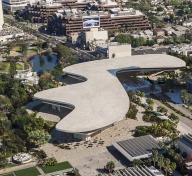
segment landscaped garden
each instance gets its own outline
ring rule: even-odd
[[[9,72],[10,68],[10,62],[0,62],[0,72],[4,72],[5,73]],[[24,64],[20,63],[16,63],[16,70],[23,70],[24,68]]]
[[[36,176],[40,175],[39,171],[36,169],[38,168],[32,167],[30,168],[29,168],[17,171],[14,172],[16,176]]]
[[[28,48],[26,52],[26,56],[29,57],[36,55],[38,53],[38,49],[36,48]]]
[[[69,162],[65,161],[66,162],[57,163],[57,161],[53,158],[48,158],[47,160],[46,158],[43,164],[38,166],[42,171],[45,174],[54,173],[52,172],[62,171],[70,169],[73,170],[73,168]],[[1,176],[38,176],[42,174],[38,171],[37,167],[32,167],[30,168],[25,169],[21,170],[15,171],[14,172],[0,175]]]
[[[71,169],[72,167],[70,163],[66,161],[64,162],[54,164],[56,165],[50,166],[47,165],[40,167],[44,172],[44,173],[48,174],[46,173],[50,173],[62,170]]]
[[[13,176],[13,174],[11,173],[7,173],[9,174],[0,175],[3,176]]]
[[[0,176],[15,176],[13,175],[18,176],[39,176],[40,174],[36,167],[33,167],[29,168],[21,170],[15,171],[14,173],[10,173],[2,175]]]

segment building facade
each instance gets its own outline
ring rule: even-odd
[[[64,10],[60,13],[58,12],[48,19],[48,31],[59,35],[71,35],[72,33],[76,33],[80,32],[87,31],[91,28],[87,27],[82,26],[85,18],[94,18],[98,17],[99,19],[99,27],[100,27],[106,30],[110,30],[117,31],[125,29],[127,31],[139,30],[143,30],[150,29],[151,27],[149,23],[148,19],[144,14],[137,10],[131,9],[126,9],[114,8],[107,11],[82,11],[75,9],[71,9]]]
[[[39,3],[41,4],[35,3],[37,4],[28,4],[24,10],[23,9],[22,17],[27,19],[31,21],[33,23],[47,23],[48,16],[49,17],[50,17],[56,12],[63,7],[62,4],[58,3]]]
[[[15,12],[15,11],[24,9],[27,5],[28,1],[26,0],[2,0],[3,8],[5,10],[11,12]]]

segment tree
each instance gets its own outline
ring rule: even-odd
[[[63,72],[63,68],[61,64],[59,64],[51,71],[53,72],[51,72],[54,77],[57,78],[61,76],[62,76]]]
[[[115,167],[115,163],[113,161],[109,161],[109,163],[108,161],[105,168],[109,171],[107,172],[112,173]]]
[[[1,95],[0,96],[0,110],[4,112],[4,113],[8,113],[9,112],[13,109],[10,99],[8,97]]]
[[[152,159],[154,167],[156,166],[156,162],[157,163],[159,158],[158,157],[158,151],[157,150],[153,150],[152,153]]]
[[[164,161],[165,165],[164,164],[164,169],[166,173],[166,176],[167,176],[168,172],[170,169],[170,162],[171,164],[170,159],[166,158]]]
[[[13,78],[8,78],[8,80],[6,80],[5,86],[5,90],[4,94],[9,98],[14,108],[15,107],[16,107],[24,105],[26,102],[30,97],[30,95],[27,90],[25,85],[23,85],[19,80],[11,79]]]
[[[45,72],[41,74],[40,77],[39,81],[39,85],[42,90],[53,88],[57,86],[55,81],[54,80],[53,76],[48,72]]]
[[[149,104],[151,106],[155,105],[154,104],[154,102],[151,98],[147,98],[146,100],[147,104]]]
[[[168,111],[165,107],[161,106],[159,106],[157,107],[157,111],[158,111],[162,113],[167,113]]]
[[[62,66],[65,66],[77,63],[77,59],[74,54],[73,52],[72,54],[72,50],[66,46],[62,45],[63,44],[58,44],[56,48],[57,49],[55,49],[58,54],[60,60],[60,64],[61,62]]]
[[[28,132],[28,141],[29,141],[31,145],[37,146],[41,145],[45,143],[49,140],[50,136],[51,135],[47,134],[49,133],[43,130],[38,130],[40,129],[36,130],[35,130]]]
[[[115,41],[117,41],[119,43],[127,43],[131,44],[132,40],[131,36],[129,35],[124,34],[120,34],[115,37]]]
[[[158,165],[160,169],[161,170],[164,166],[165,165],[164,160],[164,158],[161,154],[158,158]]]
[[[186,90],[181,90],[181,97],[184,103],[189,106],[192,105],[192,94],[187,92]]]
[[[172,172],[175,171],[175,170],[177,166],[175,162],[171,162],[170,164],[170,168]]]
[[[0,155],[0,168],[4,168],[8,163],[8,161],[6,157],[5,153],[1,152]]]
[[[55,166],[53,165],[57,164],[57,160],[53,157],[52,158],[48,158],[43,161],[42,165],[43,167],[48,166]]]
[[[9,74],[12,76],[10,77],[14,77],[14,76],[16,73],[16,62],[12,61],[10,61]]]
[[[136,106],[137,105],[135,105],[132,103],[130,103],[130,106],[128,111],[126,115],[126,118],[136,119],[136,117],[138,110]]]

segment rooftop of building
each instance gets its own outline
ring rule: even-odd
[[[110,173],[110,176],[160,176],[164,176],[161,172],[152,166],[151,167],[143,166],[137,166],[135,167],[130,167],[123,169],[116,170],[112,173]],[[101,174],[101,176],[109,176],[108,174]]]
[[[184,143],[186,145],[190,148],[192,148],[192,134],[185,134],[187,135],[183,135],[180,140],[180,142]]]
[[[119,9],[121,8],[112,8],[108,11],[100,11],[92,10],[86,11],[84,10],[63,8],[62,10],[57,10],[59,11],[55,14],[58,16],[73,17],[80,18],[78,17],[89,16],[102,16],[111,15],[112,18],[119,17],[128,16],[132,17],[130,16],[141,16],[144,14],[138,10],[135,10],[131,8],[127,9],[129,8]]]
[[[126,157],[131,161],[132,161],[132,159],[139,157],[143,158],[147,157],[147,156],[152,154],[152,150],[155,149],[160,149],[160,147],[157,140],[150,135],[145,135],[147,136],[143,136],[129,139],[128,140],[120,141],[114,144],[114,147],[118,150]]]
[[[168,55],[155,54],[153,55],[140,55],[123,58],[109,59],[99,60],[77,64],[64,68],[64,72],[70,73],[81,76],[87,79],[87,81],[81,83],[50,89],[36,93],[34,96],[34,98],[43,100],[71,105],[75,106],[74,107],[73,111],[63,118],[61,120],[56,126],[57,130],[68,132],[87,132],[96,130],[105,127],[123,119],[129,108],[129,99],[126,92],[116,76],[117,72],[123,69],[136,69],[149,68],[153,69],[156,68],[163,69],[170,68],[174,69],[180,67],[185,67],[185,62],[178,58]]]

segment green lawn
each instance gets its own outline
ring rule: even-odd
[[[40,168],[45,172],[43,173],[47,173],[45,174],[55,172],[57,171],[64,170],[72,168],[71,164],[69,162],[65,161],[65,162],[58,163],[54,166],[45,166]]]
[[[0,62],[0,72],[9,72],[10,64],[9,62]],[[23,70],[24,65],[20,63],[16,63],[16,69],[19,70]]]
[[[36,176],[40,175],[39,171],[34,167],[30,167],[32,168],[22,169],[24,170],[19,170],[14,172],[16,176]]]
[[[21,47],[20,46],[16,46],[11,49],[12,50],[16,52],[21,52]]]
[[[37,54],[38,53],[38,49],[36,48],[30,48],[32,49],[27,49],[27,52],[26,53],[27,57],[30,57]]]
[[[13,176],[13,174],[11,173],[6,173],[8,174],[0,175],[1,176]]]
[[[9,70],[10,64],[7,62],[0,62],[0,71],[4,72],[8,72]]]

